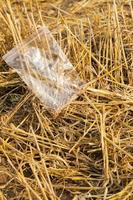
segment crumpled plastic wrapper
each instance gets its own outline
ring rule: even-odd
[[[3,58],[8,65],[16,69],[17,72],[26,84],[47,108],[51,110],[52,112],[57,113],[61,111],[61,109],[71,102],[74,99],[84,86],[85,82],[80,79],[79,76],[74,67],[68,59],[57,42],[52,35],[48,28],[44,26],[39,28],[38,31],[26,40],[21,42],[21,44],[17,46],[7,53]]]

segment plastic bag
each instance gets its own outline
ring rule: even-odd
[[[3,58],[8,65],[16,69],[18,73],[23,80],[34,93],[41,101],[46,106],[53,111],[57,113],[67,104],[76,97],[79,92],[83,87],[84,83],[79,77],[74,67],[63,52],[58,44],[47,27],[40,27],[38,31],[31,36],[28,40],[21,42],[21,44],[14,48],[6,54]]]

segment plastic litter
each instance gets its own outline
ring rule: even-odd
[[[32,35],[28,40],[22,41],[20,45],[17,46],[7,53],[3,58],[8,65],[16,69],[17,72],[26,84],[47,108],[49,108],[52,112],[57,113],[66,105],[73,99],[77,97],[77,95],[83,87],[85,83],[80,78],[74,67],[68,59],[57,42],[54,38],[52,34],[46,26],[39,28],[37,32]]]

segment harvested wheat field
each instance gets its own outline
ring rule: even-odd
[[[0,0],[0,22],[1,26],[0,31],[0,200],[133,200],[133,0]],[[54,37],[74,67],[75,72],[73,73],[71,78],[77,77],[77,73],[80,78],[85,84],[75,97],[61,109],[59,114],[55,116],[54,112],[46,107],[29,87],[15,69],[7,64],[2,57],[10,50],[34,33],[38,32],[38,28],[44,25],[48,27]],[[42,95],[46,98],[45,90],[42,89]],[[64,97],[57,95],[59,100]]]

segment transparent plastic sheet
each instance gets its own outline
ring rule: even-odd
[[[78,74],[58,44],[47,27],[43,27],[39,28],[37,32],[32,35],[28,40],[22,41],[20,45],[17,46],[7,53],[3,58],[8,65],[16,69],[17,72],[26,84],[47,108],[51,110],[53,113],[58,114],[64,106],[65,107],[72,99],[76,98],[77,94],[81,91],[85,83],[79,78]]]

